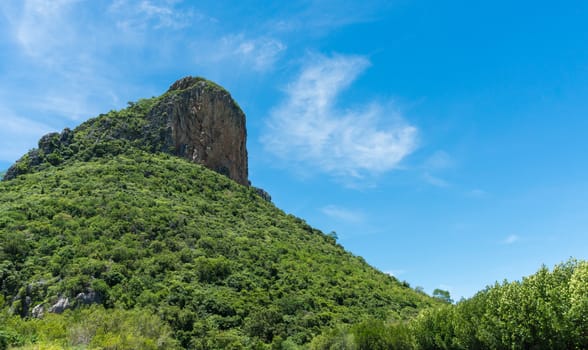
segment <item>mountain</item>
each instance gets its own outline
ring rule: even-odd
[[[141,149],[152,153],[161,152],[176,155],[205,166],[229,177],[243,185],[248,185],[248,173],[246,141],[245,115],[227,91],[221,87],[203,78],[186,77],[175,82],[166,93],[157,98],[145,99],[135,103],[129,103],[130,107],[122,111],[109,113],[90,120],[77,127],[74,131],[67,129],[60,133],[50,133],[41,138],[38,148],[31,151],[15,163],[7,172],[5,178],[11,179],[19,175],[58,165],[70,159],[88,160],[92,157],[106,154],[115,155],[130,147]]]
[[[304,220],[284,213],[248,184],[247,175],[245,116],[224,88],[201,78],[188,77],[173,84],[162,96],[130,103],[128,108],[98,116],[71,130],[45,135],[37,148],[24,156],[10,168],[0,186],[0,344],[24,345],[42,341],[62,347],[117,349],[195,348],[199,349],[293,347],[306,344],[323,331],[338,324],[352,324],[368,319],[403,321],[440,302],[369,266],[363,259],[348,252],[332,237],[309,226]]]

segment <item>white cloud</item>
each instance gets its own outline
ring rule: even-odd
[[[11,24],[11,28],[16,41],[26,54],[49,64],[53,63],[53,60],[58,59],[60,49],[66,46],[72,41],[76,34],[74,28],[66,20],[71,6],[80,0],[25,0],[18,6],[10,6],[5,4],[2,9],[7,19]]]
[[[278,40],[270,38],[257,38],[259,39],[247,40],[242,40],[235,51],[235,53],[252,62],[253,64],[253,68],[258,71],[264,71],[272,67],[277,59],[280,53],[286,49],[286,46]]]
[[[375,21],[380,17],[383,7],[379,5],[377,1],[354,1],[339,0],[335,1],[311,1],[298,4],[299,11],[293,11],[292,7],[289,12],[275,17],[269,24],[273,30],[282,32],[291,33],[304,31],[311,36],[323,36],[339,28],[358,23],[363,23]]]
[[[352,210],[333,205],[328,205],[320,210],[326,215],[337,220],[352,223],[356,223],[360,222],[364,220],[364,214],[361,212],[356,210]]]
[[[372,102],[355,109],[347,109],[337,105],[337,97],[346,88],[369,66],[369,62],[365,57],[336,55],[331,57],[315,56],[311,58],[311,62],[304,67],[298,78],[286,88],[287,99],[273,111],[267,123],[267,131],[262,139],[268,151],[290,163],[300,163],[336,176],[360,178],[385,172],[396,168],[402,160],[416,148],[417,140],[417,128],[408,124],[391,107]]]
[[[208,55],[197,55],[196,59],[198,63],[228,63],[233,67],[237,66],[259,72],[270,71],[282,54],[287,48],[285,44],[276,38],[264,36],[258,37],[249,37],[242,33],[238,34],[229,34],[224,36],[219,39],[216,38],[200,40],[195,44],[197,53],[208,52]]]
[[[57,120],[61,123],[68,120],[76,120],[88,118],[115,106],[119,99],[116,92],[123,84],[113,82],[121,76],[108,58],[113,48],[123,40],[120,35],[113,35],[116,31],[106,18],[88,17],[94,10],[101,10],[100,5],[79,0],[26,0],[18,3],[0,4],[1,13],[8,19],[6,28],[20,53],[24,54],[25,62],[13,64],[25,64],[27,69],[8,73],[13,76],[4,78],[13,80],[17,79],[21,88],[0,84],[0,103],[6,108],[18,115],[32,115],[36,112],[40,118]]]
[[[514,243],[520,240],[520,237],[517,235],[510,235],[501,242],[504,244],[509,245]]]
[[[196,63],[206,66],[227,63],[232,67],[238,65],[257,72],[267,71],[272,68],[282,52],[286,49],[286,45],[281,41],[267,34],[261,36],[227,31],[225,27],[229,25],[194,9],[191,5],[179,6],[180,2],[172,0],[145,0],[141,1],[117,0],[110,5],[108,10],[119,29],[131,46],[140,43],[147,46],[152,43],[154,30],[174,30],[180,35],[187,33],[191,33],[184,37],[167,37],[165,42],[156,42],[158,52],[170,48],[173,52],[179,48],[188,55],[192,54]]]
[[[178,30],[189,26],[196,22],[203,20],[206,16],[191,9],[187,10],[180,10],[175,6],[177,1],[163,0],[156,1],[152,0],[133,1],[125,0],[116,0],[110,5],[109,10],[116,20],[116,24],[118,28],[127,32],[141,32],[151,28],[156,29],[165,29]]]

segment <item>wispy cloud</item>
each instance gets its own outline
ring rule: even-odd
[[[3,124],[0,146],[3,159],[13,161],[31,148],[36,146],[38,138],[48,131],[55,130],[46,125],[59,125],[58,129],[71,125],[71,121],[88,118],[113,107],[118,99],[115,92],[115,86],[122,86],[122,82],[114,83],[112,71],[108,62],[104,60],[117,36],[112,34],[115,30],[108,24],[89,15],[94,4],[78,0],[25,0],[0,3],[0,13],[6,20],[0,21],[2,29],[12,52],[6,57],[7,63],[21,69],[7,71],[0,86],[0,104],[2,108],[0,118]]]
[[[144,1],[116,0],[111,3],[108,9],[110,14],[116,19],[116,27],[127,32],[136,31],[144,31],[150,28],[155,29],[167,29],[176,30],[184,28],[201,21],[205,19],[211,19],[191,8],[181,10],[176,7],[177,1],[172,1],[168,0],[158,1],[142,0]]]
[[[441,170],[449,168],[454,165],[454,161],[452,157],[446,152],[442,150],[438,150],[431,155],[425,160],[423,167],[428,170]]]
[[[320,210],[326,215],[337,220],[346,222],[351,223],[358,223],[363,221],[365,216],[361,211],[348,209],[333,205],[328,205]]]
[[[510,235],[503,240],[502,243],[508,245],[514,244],[514,243],[519,241],[520,239],[521,238],[517,235],[513,235],[515,234],[511,235]]]
[[[425,182],[433,186],[442,188],[449,187],[450,185],[447,181],[439,177],[431,175],[430,173],[426,172],[425,172],[422,177]]]
[[[247,66],[256,71],[261,72],[270,70],[283,52],[287,49],[286,45],[278,39],[266,36],[256,37],[248,37],[242,33],[227,35],[216,41],[211,42],[211,55],[204,57],[200,57],[201,60],[205,60],[217,62],[226,61],[231,61],[240,66]]]
[[[405,122],[398,113],[388,105],[384,106],[375,102],[370,102],[358,108],[350,109],[338,104],[338,95],[352,83],[371,63],[364,57],[336,55],[330,57],[319,55],[311,56],[309,63],[304,66],[300,74],[286,89],[286,100],[274,109],[267,123],[267,130],[262,140],[268,151],[290,163],[297,163],[339,177],[362,178],[366,176],[379,174],[396,168],[402,160],[417,147],[417,128]]]
[[[3,14],[7,19],[5,30],[9,32],[17,50],[26,60],[27,70],[18,72],[18,76],[6,77],[10,79],[17,79],[24,89],[1,87],[4,108],[12,109],[14,114],[21,115],[22,102],[13,107],[11,102],[27,100],[27,108],[34,108],[46,117],[61,118],[68,120],[75,120],[92,116],[101,107],[112,105],[112,88],[115,84],[107,78],[111,74],[107,64],[101,60],[109,48],[109,43],[116,40],[108,25],[96,30],[100,23],[85,19],[88,10],[80,0],[26,0],[15,5],[0,5]]]
[[[421,177],[424,182],[435,187],[441,188],[445,188],[451,185],[448,181],[440,177],[438,173],[453,167],[455,163],[454,159],[445,151],[441,150],[438,150],[425,159],[421,166],[424,172],[423,172]]]
[[[293,11],[292,7],[287,15],[278,16],[269,23],[273,30],[283,32],[295,32],[306,31],[308,35],[315,36],[322,36],[334,30],[351,24],[371,22],[378,19],[388,4],[384,1],[375,1],[361,2],[350,0],[342,0],[332,1],[329,0],[325,1],[317,1],[305,2],[303,6],[297,5],[298,11]]]
[[[261,38],[254,40],[242,41],[235,52],[253,63],[253,68],[258,71],[263,71],[272,67],[280,54],[286,49],[286,45],[279,40],[268,38]]]
[[[217,66],[222,63],[234,70],[235,66],[239,66],[241,70],[246,69],[250,71],[263,72],[270,70],[287,47],[285,43],[277,38],[270,30],[260,33],[258,31],[234,30],[234,23],[229,23],[225,20],[209,16],[188,3],[172,0],[148,1],[115,0],[108,8],[109,13],[129,45],[157,46],[155,51],[165,54],[168,50],[176,53],[171,55],[173,59],[178,59],[178,51],[182,52],[181,57],[192,56],[191,64],[195,63],[200,66]],[[166,31],[174,34],[165,37],[165,43],[154,39],[158,33]]]
[[[59,49],[67,45],[76,34],[74,29],[65,21],[71,8],[79,0],[57,0],[53,1],[39,0],[24,0],[18,7],[11,4],[4,4],[2,8],[4,14],[7,20],[11,23],[13,35],[18,43],[26,54],[50,64],[57,58]]]
[[[242,72],[259,72],[271,69],[287,46],[269,33],[258,34],[240,30],[234,35],[234,28],[227,29],[215,19],[200,12],[193,4],[175,0],[116,0],[105,2],[74,0],[23,0],[19,1],[0,1],[0,36],[9,53],[5,59],[6,66],[26,67],[5,72],[0,87],[0,105],[12,115],[33,117],[40,122],[62,127],[105,111],[116,108],[148,91],[150,87],[145,85],[145,79],[136,78],[177,69],[171,79],[178,78],[179,74],[200,73],[205,75],[218,68],[239,65]],[[0,149],[10,149],[17,136],[6,135],[0,141]],[[204,50],[194,46],[193,42],[205,43]],[[195,64],[196,52],[204,64]],[[32,142],[28,148],[35,146],[36,142]]]

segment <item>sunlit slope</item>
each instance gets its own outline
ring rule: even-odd
[[[97,303],[109,308],[138,308],[150,310],[171,326],[177,338],[185,347],[218,331],[232,330],[236,337],[270,342],[277,336],[300,343],[307,342],[325,326],[358,321],[369,316],[387,320],[408,318],[433,302],[429,297],[413,290],[371,267],[361,258],[348,253],[331,237],[307,225],[303,220],[287,214],[258,196],[252,188],[245,187],[203,167],[169,155],[148,153],[129,148],[122,154],[72,162],[0,182],[0,272],[5,303],[16,315],[29,316],[36,305],[47,313],[50,307],[67,298],[71,309],[86,303]]]

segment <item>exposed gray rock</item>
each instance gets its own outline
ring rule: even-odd
[[[43,304],[39,304],[32,308],[31,314],[33,318],[39,318],[37,319],[43,318],[44,314],[44,308]]]
[[[3,180],[9,180],[14,178],[21,174],[29,172],[31,168],[37,167],[45,161],[48,161],[51,165],[56,165],[62,160],[58,157],[54,157],[61,152],[71,144],[73,140],[74,132],[68,128],[66,128],[60,133],[53,132],[42,136],[38,143],[38,148],[31,150],[8,169],[4,175]]]
[[[265,200],[271,203],[271,196],[268,192],[261,188],[255,187],[253,187],[253,188],[258,195]]]
[[[85,304],[89,304],[100,303],[102,298],[101,298],[99,294],[93,291],[90,291],[86,293],[79,293],[75,298],[78,303]]]
[[[65,297],[59,297],[59,298],[56,303],[49,308],[48,312],[52,313],[56,313],[60,314],[64,312],[66,309],[70,307],[69,298]]]

